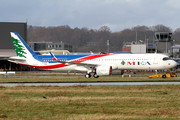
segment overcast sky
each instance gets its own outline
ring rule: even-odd
[[[112,32],[117,32],[127,28],[131,28],[138,25],[153,26],[153,25],[162,24],[175,30],[180,27],[180,0],[0,0],[0,22],[24,22],[27,18],[27,24],[34,26],[44,26],[46,27],[51,26],[55,26],[68,25],[72,28],[76,27],[81,28],[86,27],[90,29],[98,29],[102,26],[108,26]]]

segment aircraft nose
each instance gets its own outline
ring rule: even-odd
[[[173,61],[173,65],[175,68],[178,64],[179,66],[179,63],[175,61]]]

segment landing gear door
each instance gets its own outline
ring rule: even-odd
[[[158,64],[158,56],[156,55],[154,55],[153,60],[153,64]]]

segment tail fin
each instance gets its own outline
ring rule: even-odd
[[[17,56],[25,58],[32,57],[36,56],[36,55],[29,47],[17,32],[10,32],[13,42]]]

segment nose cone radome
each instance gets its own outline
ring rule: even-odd
[[[179,64],[175,61],[172,61],[171,66],[173,67],[175,67]]]

